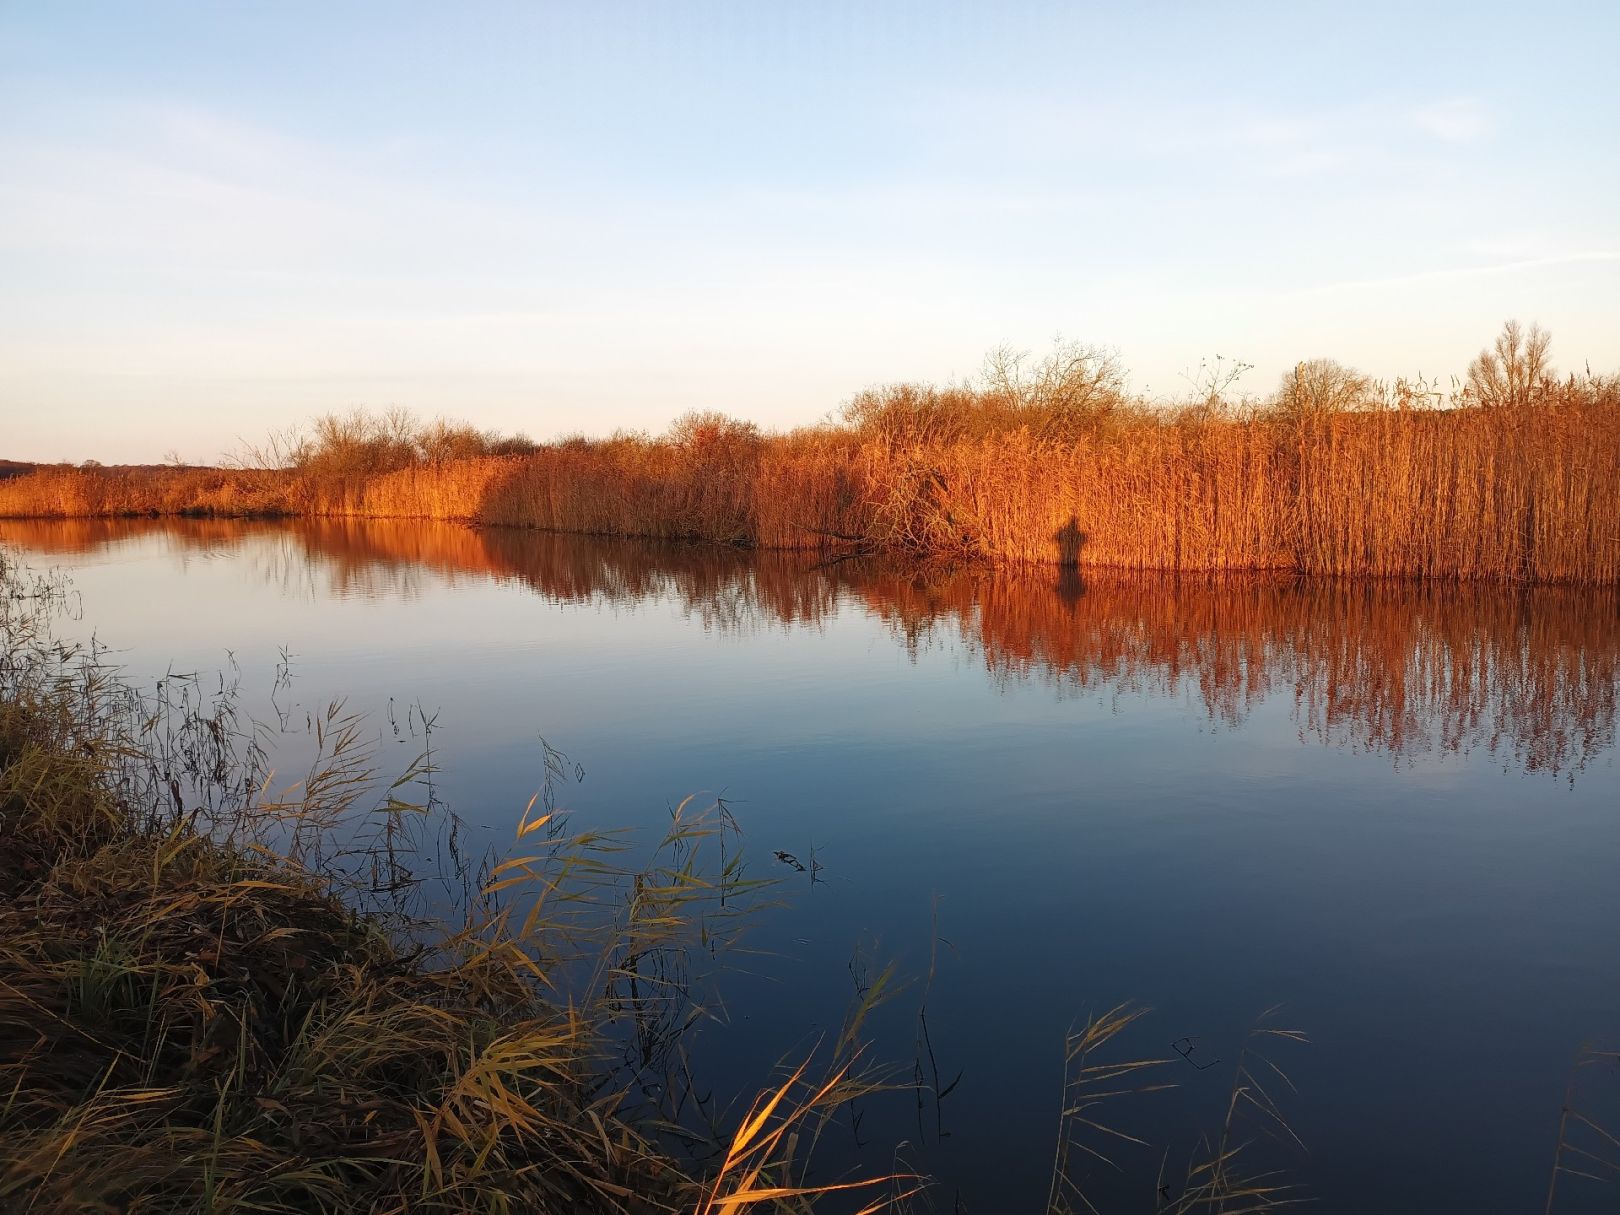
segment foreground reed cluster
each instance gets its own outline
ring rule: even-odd
[[[160,693],[135,693],[87,653],[49,640],[52,586],[21,578],[0,555],[0,1093],[0,1210],[50,1212],[735,1212],[795,1209],[827,1188],[800,1184],[796,1146],[865,1086],[852,1037],[841,1038],[825,1071],[797,1066],[703,1152],[651,1094],[669,1094],[675,1042],[700,1013],[694,958],[726,940],[751,888],[736,856],[710,864],[729,822],[681,808],[650,863],[629,867],[617,836],[569,835],[538,800],[519,822],[517,852],[480,874],[461,860],[453,823],[429,840],[432,761],[418,762],[368,811],[360,800],[375,788],[360,727],[339,709],[308,719],[309,776],[284,797],[267,797],[259,729],[242,720],[232,692],[178,679]],[[429,781],[425,802],[406,800]]]
[[[688,415],[662,437],[628,434],[539,445],[386,415],[320,419],[313,434],[279,438],[230,469],[46,469],[0,482],[0,515],[73,517],[128,514],[293,515],[448,519],[586,533],[709,540],[779,549],[863,549],[1020,562],[1189,570],[1287,570],[1311,574],[1612,583],[1620,581],[1620,529],[1613,525],[1613,503],[1620,500],[1620,379],[1589,374],[1555,378],[1543,333],[1511,325],[1450,395],[1419,382],[1381,386],[1325,359],[1299,365],[1268,399],[1235,398],[1233,368],[1205,370],[1191,399],[1158,404],[1129,397],[1111,355],[1066,345],[1039,362],[998,351],[978,381],[953,387],[899,385],[858,394],[837,423],[775,436],[716,414]]]

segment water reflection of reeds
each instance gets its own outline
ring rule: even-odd
[[[905,646],[964,645],[996,680],[1045,684],[1065,694],[1158,693],[1192,697],[1215,722],[1239,727],[1265,698],[1288,696],[1301,734],[1327,744],[1410,756],[1483,750],[1525,770],[1573,773],[1613,748],[1620,672],[1620,592],[1613,588],[1538,587],[1496,588],[1387,580],[1319,580],[1271,576],[1079,576],[1073,571],[922,567],[866,560],[824,563],[802,554],[745,552],[725,547],[595,540],[551,533],[405,522],[309,520],[288,524],[216,521],[162,523],[110,520],[0,521],[0,538],[42,553],[86,553],[138,537],[158,540],[185,556],[229,546],[245,549],[265,579],[290,594],[413,596],[426,574],[519,581],[552,602],[631,606],[649,601],[674,602],[710,630],[816,627],[846,603],[882,619]]]

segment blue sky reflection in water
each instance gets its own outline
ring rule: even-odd
[[[1219,1110],[1242,1028],[1275,1003],[1313,1042],[1276,1053],[1300,1091],[1285,1106],[1308,1150],[1263,1149],[1329,1211],[1541,1210],[1568,1071],[1583,1043],[1620,1039],[1620,774],[1613,757],[1620,622],[1615,592],[1063,576],[1055,572],[906,571],[872,564],[414,524],[2,523],[0,539],[70,573],[84,611],[69,627],[115,647],[135,679],[237,659],[254,694],[266,691],[281,647],[294,655],[294,698],[310,708],[342,695],[385,728],[388,701],[436,710],[444,795],[490,845],[503,844],[541,777],[541,734],[587,772],[564,796],[581,823],[657,829],[687,793],[720,793],[732,801],[757,869],[787,877],[789,904],[762,920],[745,966],[724,988],[729,1024],[706,1029],[695,1049],[720,1098],[756,1085],[778,1058],[838,1024],[849,1002],[855,950],[922,975],[935,923],[944,943],[927,1001],[929,1040],[949,1098],[920,1115],[909,1095],[867,1110],[858,1148],[846,1134],[824,1144],[829,1163],[884,1168],[902,1138],[913,1163],[940,1175],[939,1209],[1036,1210],[1046,1193],[1065,1033],[1077,1017],[1131,999],[1154,1008],[1126,1042],[1134,1054],[1165,1054],[1186,1035],[1192,1060],[1166,1072],[1184,1088],[1121,1114],[1123,1129],[1180,1147]],[[878,1018],[879,1048],[911,1069],[920,987]],[[1104,1184],[1149,1211],[1160,1154],[1119,1145],[1127,1179]],[[1560,1210],[1594,1209],[1617,1193],[1566,1183]],[[776,849],[825,865],[820,885],[773,860]],[[1613,1067],[1593,1081],[1620,1090]]]

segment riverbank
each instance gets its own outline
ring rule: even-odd
[[[1119,410],[1055,439],[1028,428],[956,436],[887,423],[771,435],[722,419],[700,420],[661,438],[627,436],[539,445],[526,454],[422,461],[384,468],[314,462],[289,468],[107,470],[55,467],[0,481],[0,516],[48,518],[152,516],[411,518],[620,536],[690,539],[776,549],[892,552],[1006,562],[1195,571],[1282,570],[1314,575],[1609,584],[1620,582],[1620,537],[1611,505],[1620,498],[1620,410],[1609,394],[1571,392],[1525,408],[1386,409],[1317,413]]]

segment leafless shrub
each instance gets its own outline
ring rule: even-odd
[[[1058,339],[1050,352],[1036,359],[1031,352],[1003,345],[988,352],[978,379],[947,387],[906,383],[864,390],[843,410],[843,423],[859,434],[899,447],[972,441],[1023,431],[1042,441],[1073,441],[1105,424],[1125,403],[1125,379],[1115,353],[1103,348]]]
[[[1289,418],[1312,418],[1364,408],[1375,400],[1374,384],[1368,377],[1331,359],[1317,358],[1301,362],[1283,375],[1272,404],[1276,413]]]
[[[1539,325],[1532,324],[1526,332],[1517,320],[1508,320],[1491,348],[1481,351],[1468,368],[1466,393],[1473,402],[1485,408],[1510,408],[1531,406],[1547,398],[1554,390],[1553,370],[1548,355],[1551,338]]]

